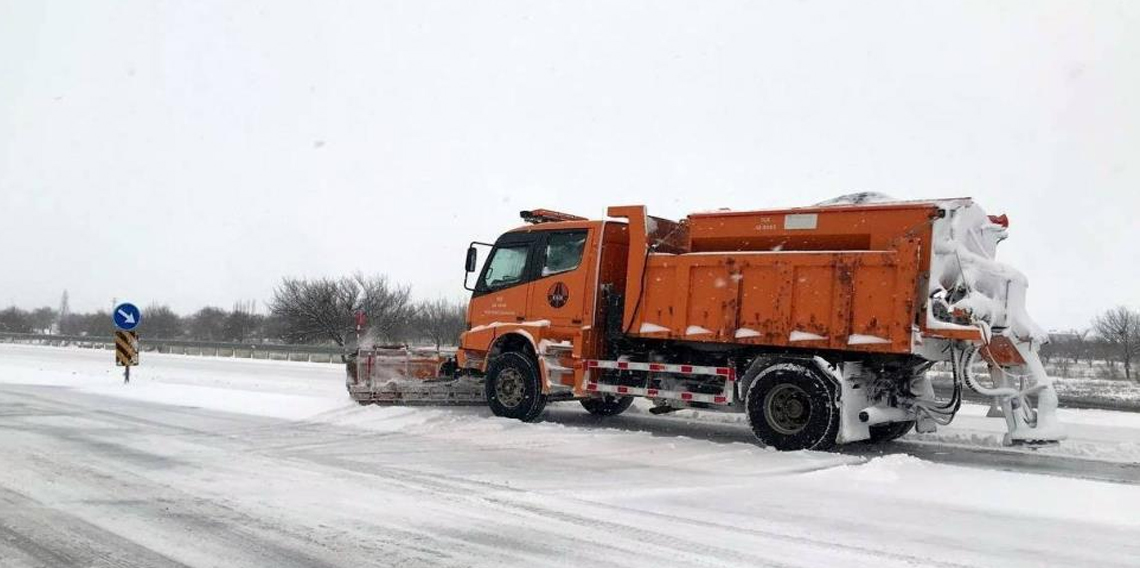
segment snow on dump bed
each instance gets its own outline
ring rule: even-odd
[[[866,191],[847,194],[817,203],[815,206],[864,205],[899,202],[898,199],[882,193],[870,191]]]

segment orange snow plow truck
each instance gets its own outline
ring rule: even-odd
[[[526,224],[498,237],[479,269],[479,242],[467,250],[465,286],[472,292],[464,331],[454,357],[363,345],[348,359],[348,391],[361,404],[486,404],[497,416],[536,421],[548,402],[577,400],[591,413],[602,416],[623,413],[637,396],[649,399],[654,414],[689,408],[745,413],[756,436],[765,444],[782,450],[823,449],[855,441],[889,441],[910,431],[929,432],[950,422],[961,405],[963,387],[992,397],[1007,425],[1006,444],[1048,444],[1065,438],[1056,416],[1057,396],[1036,352],[1047,337],[1025,312],[1026,278],[995,258],[995,246],[1007,235],[1007,217],[988,215],[968,198],[924,201],[831,204],[782,210],[697,212],[678,222],[649,216],[644,206],[613,206],[601,221],[546,210],[522,211]],[[939,361],[950,362],[954,387],[950,397],[937,398],[925,371]]]

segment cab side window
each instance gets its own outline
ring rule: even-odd
[[[522,282],[524,278],[527,259],[530,248],[528,244],[517,244],[498,247],[494,250],[486,268],[481,283],[481,287],[486,290],[493,290],[508,287]]]
[[[587,231],[574,231],[551,233],[547,236],[543,266],[541,273],[543,277],[576,269],[580,264],[584,251],[587,235]]]

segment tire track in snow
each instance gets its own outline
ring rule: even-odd
[[[585,540],[592,545],[603,543],[609,547],[624,549],[633,554],[646,554],[645,543],[672,543],[661,548],[669,552],[661,560],[682,559],[696,565],[718,565],[722,562],[745,565],[792,566],[817,566],[820,548],[835,552],[835,561],[842,561],[845,566],[861,565],[880,566],[885,559],[907,566],[918,565],[951,568],[964,568],[970,565],[935,560],[927,557],[891,552],[877,548],[840,543],[777,532],[746,528],[610,505],[589,500],[568,498],[562,495],[540,495],[534,492],[493,483],[399,467],[359,462],[328,456],[319,457],[297,454],[295,458],[311,460],[368,475],[374,475],[411,490],[426,491],[434,496],[446,492],[458,498],[480,503],[508,514],[526,513],[549,526],[551,522],[569,524],[572,530],[557,534],[581,534],[583,530],[599,534]],[[784,546],[791,542],[811,549],[812,553],[800,557],[813,559],[809,562],[788,564],[775,561],[769,557],[745,553],[709,543],[726,539],[711,534],[706,541],[677,536],[698,528],[707,532],[733,532],[742,537],[750,534]],[[602,508],[626,515],[648,517],[678,525],[674,531],[649,530],[645,527],[566,512],[556,504],[541,506],[522,500],[518,496],[531,497],[553,501],[563,505],[574,503],[593,509]],[[633,545],[627,546],[615,542],[615,533]],[[865,556],[857,565],[852,557],[853,553]],[[717,558],[718,562],[709,563],[709,557]]]
[[[124,568],[187,568],[187,565],[104,529],[81,518],[40,502],[11,488],[0,486],[0,553],[5,566],[11,566],[8,562],[18,562],[17,566],[39,566],[57,568],[76,566],[102,566]]]

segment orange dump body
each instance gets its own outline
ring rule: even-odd
[[[689,342],[903,354],[911,353],[913,336],[926,332],[923,312],[930,266],[932,227],[943,209],[933,202],[838,206],[765,211],[699,213],[677,222],[647,216],[644,205],[609,207],[608,215],[623,221],[587,221],[539,210],[528,213],[539,221],[503,234],[493,249],[530,250],[516,282],[491,288],[477,286],[468,308],[468,331],[462,335],[458,357],[460,366],[485,371],[490,358],[512,340],[530,345],[544,369],[562,372],[552,383],[581,386],[583,360],[604,358],[603,329],[608,325],[603,288],[621,295],[620,331],[628,337]],[[583,236],[581,259],[572,268],[550,271],[544,264],[552,238],[573,233]],[[495,279],[485,266],[477,279]]]
[[[626,318],[630,334],[648,338],[908,354],[929,268],[931,226],[940,209],[930,203],[905,203],[876,206],[829,207],[766,211],[691,214],[685,222],[664,229],[672,233],[668,240],[676,243],[672,252],[654,252],[641,258],[634,258],[645,250],[636,240],[639,208],[612,208],[610,214],[630,218],[630,275],[626,287]],[[648,243],[661,238],[663,229],[648,221]],[[639,280],[633,276],[643,261],[646,265],[645,277]]]

